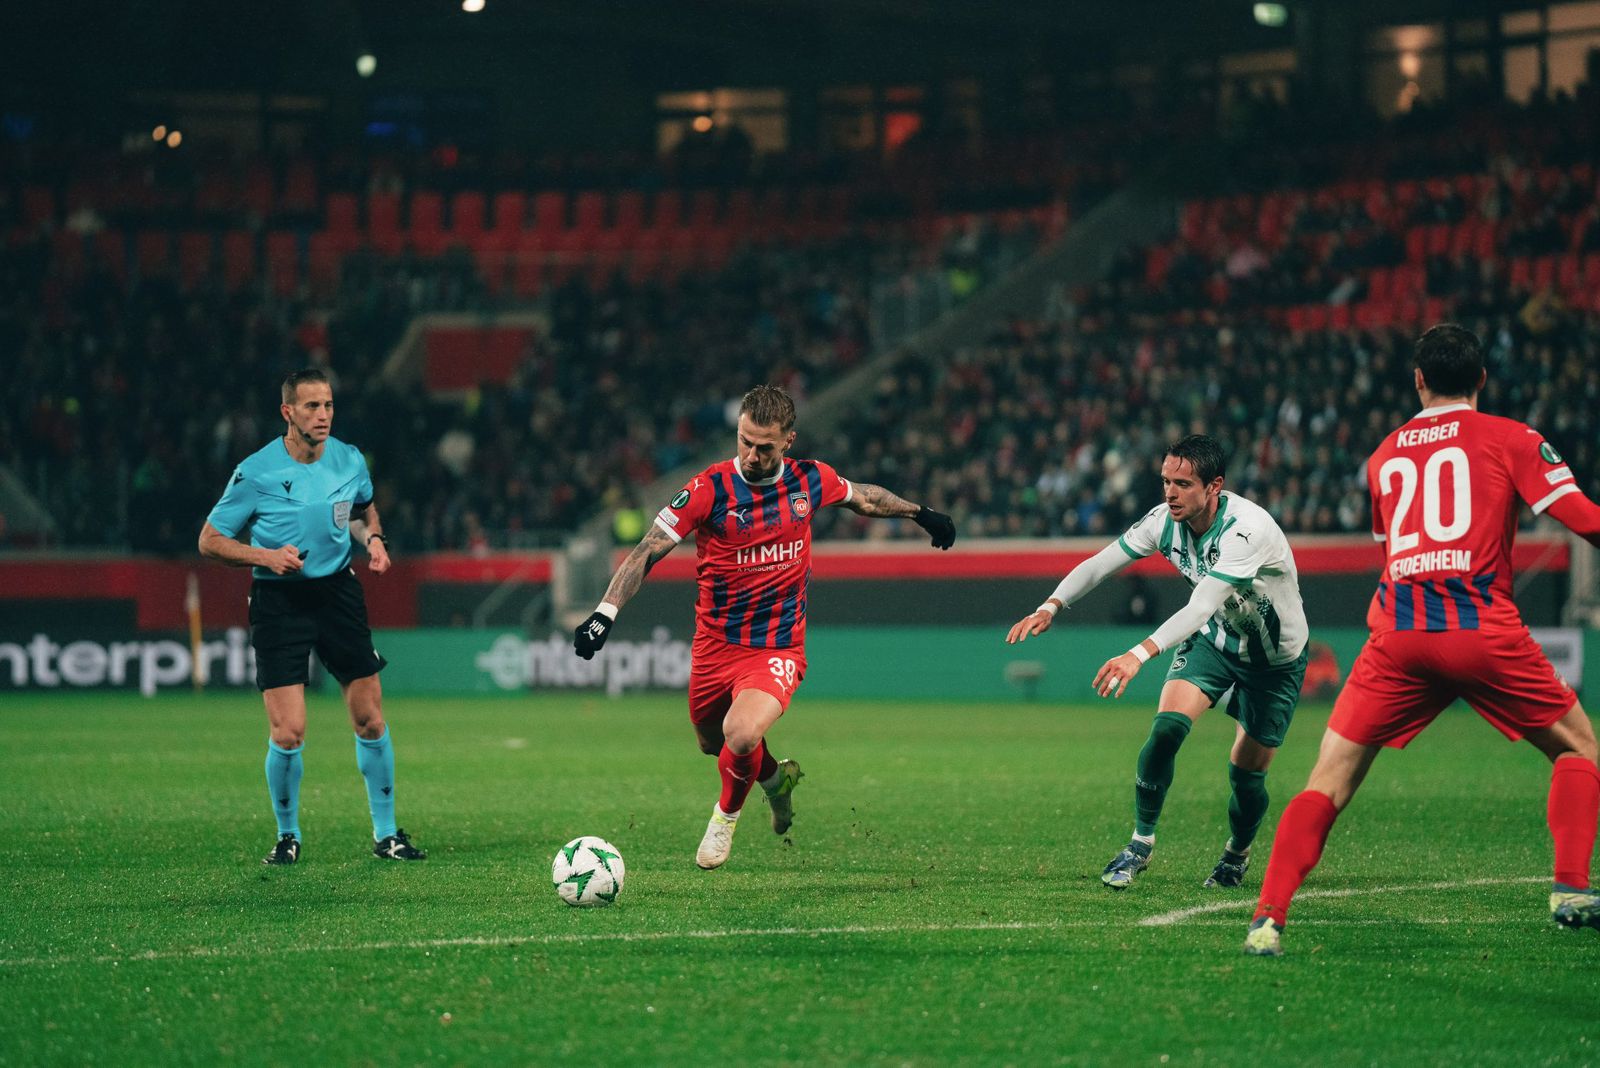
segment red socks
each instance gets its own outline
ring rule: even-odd
[[[1307,789],[1291,800],[1278,824],[1255,918],[1269,917],[1281,927],[1285,924],[1289,905],[1295,893],[1321,857],[1329,831],[1338,814],[1333,802],[1326,794]]]
[[[725,744],[719,753],[718,764],[722,782],[722,790],[719,806],[724,813],[732,815],[742,808],[762,766],[765,753],[764,743],[758,743],[757,749],[747,754],[735,754]]]
[[[1556,760],[1553,769],[1547,808],[1547,817],[1554,843],[1554,881],[1575,890],[1587,889],[1590,884],[1590,863],[1600,818],[1600,770],[1586,759],[1570,757]]]

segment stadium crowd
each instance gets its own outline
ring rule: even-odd
[[[1155,462],[1166,444],[1190,432],[1215,434],[1231,451],[1228,485],[1266,507],[1288,531],[1324,533],[1366,531],[1370,523],[1363,461],[1386,433],[1416,411],[1409,371],[1411,329],[1298,332],[1249,318],[1132,328],[1083,318],[1075,322],[1008,322],[985,343],[941,361],[904,353],[857,412],[843,419],[838,439],[816,446],[818,454],[847,457],[849,477],[899,486],[955,516],[965,536],[1115,535],[1161,499]],[[1510,312],[1465,320],[1488,341],[1491,386],[1483,398],[1483,410],[1528,421],[1544,432],[1590,487],[1600,472],[1600,315],[1568,316],[1539,334]],[[894,531],[841,514],[818,519],[836,536],[917,537],[909,523]]]
[[[953,229],[936,243],[861,238],[745,249],[720,269],[642,280],[574,271],[542,288],[533,306],[550,325],[509,383],[475,389],[464,403],[385,379],[382,366],[413,314],[487,308],[486,290],[471,258],[355,255],[346,260],[335,306],[315,309],[302,293],[279,296],[262,286],[231,292],[214,283],[184,288],[169,273],[126,280],[93,267],[74,281],[53,268],[47,235],[0,250],[0,346],[16,355],[11,389],[0,402],[0,451],[56,520],[60,545],[123,545],[145,551],[183,552],[233,464],[279,430],[263,386],[308,363],[328,367],[338,384],[338,436],[361,445],[372,458],[380,499],[398,547],[425,549],[552,544],[597,510],[626,505],[637,487],[724,436],[726,404],[756,378],[781,382],[801,398],[859,363],[871,344],[872,302],[933,277],[959,299],[1036,244],[1040,235],[1027,227],[1001,232],[982,222]]]
[[[1571,297],[1573,284],[1600,289],[1600,277],[1544,278],[1507,267],[1547,253],[1572,258],[1600,251],[1593,126],[1584,97],[1514,111],[1482,104],[1420,112],[1352,142],[1286,135],[1296,118],[1262,96],[1224,151],[1228,188],[1193,201],[1173,242],[1123,253],[1106,279],[1035,320],[998,323],[986,344],[944,356],[904,352],[830,441],[802,439],[798,451],[829,457],[849,477],[886,483],[956,516],[967,536],[1103,535],[1119,530],[1157,499],[1150,457],[1182,432],[1215,432],[1233,447],[1231,486],[1261,501],[1291,531],[1361,531],[1368,521],[1360,464],[1382,433],[1415,407],[1404,366],[1418,311],[1461,318],[1489,340],[1495,384],[1484,407],[1536,424],[1593,483],[1600,384],[1600,307]],[[0,453],[57,521],[57,543],[183,553],[231,466],[279,429],[264,384],[301,365],[325,365],[337,381],[337,434],[369,452],[390,534],[406,550],[550,545],[602,509],[649,515],[638,489],[728,435],[727,406],[753,381],[779,382],[802,401],[918,322],[971,293],[1038,244],[1036,227],[1002,227],[983,217],[937,232],[891,225],[824,236],[788,234],[739,248],[724,264],[657,273],[552,267],[527,298],[549,325],[508,382],[447,400],[384,376],[385,360],[413,316],[425,311],[491,311],[507,301],[467,251],[360,250],[342,260],[331,305],[320,305],[304,285],[230,284],[134,267],[112,272],[90,257],[70,270],[59,260],[54,228],[114,224],[130,205],[102,204],[104,218],[21,218],[13,195],[10,238],[0,249],[0,350],[16,356],[0,410]],[[1060,131],[1002,152],[1011,176],[996,184],[955,174],[956,149],[934,138],[910,142],[898,167],[856,173],[860,211],[925,211],[953,188],[987,196],[1038,162],[1061,167]],[[298,187],[289,175],[273,210],[315,218],[327,190],[499,185],[533,174],[503,161],[414,159],[402,166],[330,156]],[[655,177],[694,184],[759,179],[749,160],[701,145]],[[137,180],[182,196],[142,198],[184,226],[205,218],[205,175],[152,173]],[[1349,306],[1389,295],[1417,301],[1397,322],[1295,322],[1284,309]],[[572,159],[540,180],[651,184],[651,175]],[[1099,179],[1124,173],[1139,137],[1098,130]],[[917,534],[825,512],[819,528],[859,538]],[[69,184],[75,172],[43,161],[18,175]],[[918,182],[943,168],[955,175],[931,195]]]

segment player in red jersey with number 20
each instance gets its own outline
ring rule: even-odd
[[[802,774],[796,761],[777,761],[765,750],[764,735],[784,712],[805,673],[806,596],[810,573],[811,519],[820,508],[839,504],[865,516],[911,518],[930,534],[935,548],[950,549],[956,536],[951,517],[908,502],[875,485],[850,483],[825,463],[786,456],[795,438],[793,401],[777,386],[757,386],[744,396],[739,413],[736,458],[709,466],[685,485],[658,514],[651,529],[619,566],[599,607],[575,632],[576,654],[588,660],[603,646],[618,612],[639,589],[649,569],[692,532],[696,536],[698,596],[688,695],[691,720],[703,753],[717,756],[723,789],[695,858],[701,869],[714,869],[727,861],[738,817],[754,782],[759,782],[770,804],[774,832],[784,834],[793,820],[791,793]]]
[[[1546,813],[1554,842],[1553,920],[1566,927],[1600,927],[1600,896],[1590,889],[1589,870],[1600,807],[1596,735],[1579,701],[1532,639],[1512,599],[1511,551],[1521,502],[1554,518],[1592,543],[1600,544],[1600,509],[1582,493],[1571,470],[1538,432],[1520,422],[1478,412],[1477,397],[1486,380],[1481,343],[1473,333],[1453,324],[1440,324],[1425,332],[1416,344],[1414,382],[1424,408],[1385,439],[1367,463],[1374,537],[1384,544],[1385,567],[1367,617],[1370,634],[1335,705],[1307,789],[1289,803],[1278,826],[1266,876],[1245,947],[1250,954],[1276,956],[1292,896],[1319,860],[1333,821],[1350,801],[1382,747],[1402,748],[1452,702],[1462,699],[1511,740],[1526,737],[1554,763]]]

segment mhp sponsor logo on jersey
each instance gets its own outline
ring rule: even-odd
[[[798,559],[804,551],[805,543],[804,539],[797,539],[786,543],[770,544],[737,549],[735,562],[738,566],[788,562]]]
[[[527,640],[511,633],[498,636],[488,650],[477,654],[473,662],[500,690],[541,689],[603,689],[613,697],[635,689],[678,689],[687,685],[690,673],[690,642],[673,638],[667,627],[656,627],[649,642],[612,639],[588,662],[573,655],[571,636],[558,633],[545,640]]]
[[[190,684],[195,676],[195,658],[188,642],[169,638],[145,638],[137,641],[55,640],[46,633],[35,633],[28,642],[0,642],[0,685],[20,689],[135,687],[146,696],[154,696],[160,689]],[[255,658],[245,628],[229,628],[220,639],[203,641],[200,646],[200,679],[211,684],[238,687],[254,684]]]

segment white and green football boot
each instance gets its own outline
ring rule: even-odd
[[[1572,891],[1554,890],[1550,895],[1551,920],[1561,926],[1577,929],[1585,927],[1600,929],[1600,895],[1592,891]]]
[[[793,820],[792,794],[803,774],[797,762],[790,758],[779,762],[775,785],[770,788],[762,786],[771,810],[772,826],[774,833],[781,836],[787,832]]]
[[[721,866],[729,858],[733,838],[737,825],[736,818],[731,819],[723,814],[718,807],[714,807],[713,813],[696,854],[696,864],[702,869],[711,870]]]
[[[1263,916],[1251,923],[1244,946],[1244,952],[1248,955],[1277,957],[1282,955],[1281,938],[1282,928],[1267,916]]]

